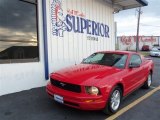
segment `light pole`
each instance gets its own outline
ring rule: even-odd
[[[140,16],[142,13],[141,8],[140,6],[138,10],[137,8],[138,16],[137,29],[136,43],[136,52],[140,51],[139,50],[139,28],[140,20]]]

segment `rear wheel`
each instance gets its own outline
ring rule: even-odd
[[[118,87],[115,87],[111,93],[109,100],[106,105],[103,111],[105,114],[113,114],[117,112],[120,106],[121,102],[122,92],[121,88],[117,86]]]
[[[152,75],[151,72],[148,76],[147,81],[144,83],[143,88],[148,89],[149,89],[152,83]]]

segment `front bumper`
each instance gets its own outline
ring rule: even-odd
[[[76,93],[69,91],[61,89],[51,85],[49,82],[48,85],[46,87],[46,91],[51,98],[53,99],[55,94],[63,97],[64,104],[63,102],[63,104],[68,106],[71,107],[83,110],[100,110],[104,108],[106,104],[106,100],[104,99],[102,95],[95,96],[84,94],[86,93]]]
[[[150,56],[160,57],[160,54],[158,53],[150,53]]]

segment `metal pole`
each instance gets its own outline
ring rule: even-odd
[[[46,16],[47,12],[47,9],[46,4],[47,0],[42,0],[42,12],[43,16],[42,14],[43,20],[43,32],[44,46],[44,61],[45,75],[45,79],[48,80],[49,78],[49,69],[48,54],[48,44],[47,31],[48,31],[47,28],[47,14]]]
[[[119,46],[118,48],[119,44],[118,46],[117,34],[117,22],[114,22],[115,34],[115,42],[116,50],[119,50]]]
[[[160,46],[160,35],[158,38],[158,46]]]
[[[136,52],[140,51],[139,50],[139,27],[140,19],[141,11],[141,7],[139,7],[138,12],[138,19],[137,26],[137,30],[136,43]]]

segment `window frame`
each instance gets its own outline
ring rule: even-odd
[[[40,62],[40,45],[39,40],[40,42],[39,37],[39,13],[38,9],[39,5],[39,0],[35,0],[36,3],[35,4],[31,2],[29,2],[26,0],[19,0],[19,1],[28,3],[34,5],[35,5],[35,9],[36,13],[35,18],[36,16],[35,20],[36,18],[36,31],[37,43],[37,47],[36,45],[38,52],[38,54],[37,59],[32,58],[28,58],[27,60],[27,58],[21,59],[0,59],[0,64],[9,64],[24,63],[31,63]]]

